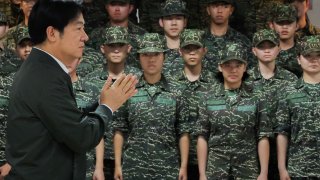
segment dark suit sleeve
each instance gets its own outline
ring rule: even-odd
[[[112,117],[112,113],[107,107],[99,105],[94,112],[89,113],[85,116],[77,107],[71,91],[70,86],[66,85],[64,80],[59,83],[48,83],[44,89],[41,95],[42,99],[37,109],[39,109],[39,117],[50,133],[58,142],[63,143],[71,149],[76,152],[84,152],[91,148],[95,147],[99,142],[104,134],[105,126],[105,121],[110,121]]]

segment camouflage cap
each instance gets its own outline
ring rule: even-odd
[[[111,3],[114,2],[126,3],[130,3],[133,1],[129,0],[104,0],[105,4]]]
[[[31,38],[29,34],[28,27],[23,26],[19,26],[14,33],[14,39],[16,44],[20,44],[22,40],[26,39],[30,39],[31,41]]]
[[[7,23],[8,21],[6,15],[4,13],[0,12],[0,22],[3,23]]]
[[[137,53],[141,53],[158,52],[165,52],[165,48],[164,37],[160,35],[157,33],[145,33],[145,34],[139,37],[138,40],[138,49]]]
[[[273,14],[273,16],[272,21],[276,22],[287,21],[292,22],[297,21],[298,17],[298,14],[296,8],[294,6],[290,5],[289,5],[280,4],[276,6],[275,11]]]
[[[222,64],[228,61],[234,60],[238,60],[242,62],[247,64],[247,52],[243,50],[245,49],[244,45],[238,43],[230,42],[226,44],[225,49],[222,53],[221,59],[219,63],[220,64]]]
[[[187,12],[186,3],[181,0],[166,0],[165,2],[161,4],[161,14],[160,16],[162,17],[174,15],[180,15],[187,16],[188,13]]]
[[[320,35],[315,35],[311,36],[306,36],[303,38],[297,44],[298,50],[301,55],[306,55],[313,52],[320,52]]]
[[[230,4],[234,6],[235,4],[234,0],[207,0],[205,1],[207,5],[208,4],[209,4],[222,2]]]
[[[203,44],[203,39],[204,31],[203,31],[196,29],[186,29],[181,33],[180,38],[180,47],[182,48],[188,45],[196,45],[201,47],[205,46]]]
[[[273,30],[269,29],[263,29],[259,31],[255,33],[254,32],[253,41],[252,43],[254,47],[256,47],[261,43],[264,41],[269,41],[276,45],[279,45],[280,41],[279,36],[280,35]]]
[[[105,29],[105,33],[103,37],[103,44],[109,45],[107,44],[121,43],[128,44],[129,42],[129,37],[128,33],[127,28],[118,26],[113,26]]]

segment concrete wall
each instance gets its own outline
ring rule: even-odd
[[[317,26],[318,27],[320,27],[320,0],[311,0],[312,2],[312,10],[309,10],[308,13],[310,19],[312,23],[313,24]]]

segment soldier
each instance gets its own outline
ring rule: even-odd
[[[161,74],[164,57],[164,45],[161,41],[161,37],[156,33],[146,33],[139,42],[139,47],[138,51],[143,73],[137,86],[138,94],[129,100],[117,113],[114,120],[114,129],[115,133],[114,138],[115,162],[115,179],[178,179],[187,179],[187,166],[189,146],[189,138],[188,134],[189,130],[186,107],[180,97],[181,93],[177,88],[181,85],[168,80]],[[127,139],[122,154],[122,149],[124,142],[124,136]],[[180,150],[180,166],[179,163],[179,148]]]
[[[130,0],[105,0],[105,8],[108,14],[109,18],[109,22],[103,27],[97,28],[93,30],[89,37],[88,45],[93,48],[97,50],[100,50],[100,45],[102,44],[101,39],[101,34],[104,34],[103,30],[104,31],[106,27],[115,26],[119,26],[128,28],[128,31],[132,48],[131,54],[135,57],[136,57],[136,52],[137,40],[136,40],[138,35],[142,35],[147,32],[146,31],[140,27],[136,25],[129,20],[129,15],[132,11],[133,9],[133,5],[132,5]]]
[[[278,166],[281,180],[292,179],[292,180],[305,179],[320,179],[320,173],[319,139],[320,115],[320,61],[320,35],[314,36],[305,36],[298,45],[299,51],[299,55],[298,60],[303,70],[303,75],[297,82],[293,82],[278,94],[282,97],[279,103],[278,110],[276,114],[278,125],[276,129],[277,136],[278,156]]]
[[[312,1],[308,0],[286,0],[288,4],[289,3],[290,3],[295,6],[298,12],[298,23],[299,29],[296,33],[296,38],[299,39],[300,39],[305,36],[315,35],[319,35],[320,33],[320,28],[315,27],[310,21],[309,17],[308,19],[307,11],[309,10],[310,2]]]
[[[163,67],[163,73],[166,75],[183,67],[183,62],[181,59],[179,52],[180,38],[180,34],[187,25],[187,14],[186,3],[181,0],[167,0],[166,2],[161,4],[161,16],[159,19],[159,24],[163,29],[166,41],[167,50],[165,54],[165,61]]]
[[[272,133],[264,106],[263,98],[254,95],[251,87],[247,85],[243,82],[246,77],[247,58],[245,53],[241,44],[231,43],[226,46],[225,54],[219,63],[219,73],[216,75],[220,82],[213,86],[209,92],[202,99],[199,111],[199,116],[197,128],[198,141],[197,144],[197,151],[199,167],[200,179],[258,179],[267,179],[268,170],[269,148],[269,143],[268,138]],[[260,167],[258,163],[258,157],[260,162]]]
[[[4,49],[3,40],[3,39],[7,32],[9,28],[8,21],[7,22],[7,18],[1,11],[0,14],[0,55]]]
[[[129,66],[126,62],[131,49],[129,42],[129,35],[127,29],[123,27],[117,26],[112,27],[106,28],[105,33],[103,36],[104,43],[101,46],[101,51],[104,55],[106,61],[107,62],[103,64],[103,68],[98,68],[93,72],[89,74],[85,79],[84,88],[90,91],[92,97],[95,99],[99,96],[100,90],[103,86],[110,75],[114,81],[123,73],[129,74],[130,73],[140,76],[141,74],[140,69],[134,68]],[[95,168],[91,168],[94,172],[94,177],[98,180],[103,177],[108,180],[113,180],[114,174],[114,165],[113,136],[112,121],[110,121],[105,131],[104,140],[100,142],[96,149],[96,155]]]
[[[206,56],[205,66],[211,71],[215,73],[218,71],[218,63],[221,58],[222,51],[226,50],[225,49],[226,42],[233,42],[242,43],[244,48],[243,51],[249,53],[248,64],[250,68],[253,64],[253,57],[251,49],[251,44],[248,38],[235,30],[229,26],[229,19],[232,14],[234,10],[234,0],[207,0],[207,12],[210,17],[210,27],[206,30],[205,35],[205,40],[204,44],[208,49]]]
[[[295,33],[298,28],[297,19],[298,19],[296,10],[293,6],[287,5],[280,5],[275,8],[270,24],[269,22],[269,26],[273,29],[279,34],[280,38],[280,46],[281,50],[277,58],[276,63],[277,65],[286,69],[290,71],[296,75],[296,76],[301,77],[302,73],[302,71],[301,67],[298,63],[297,58],[297,52],[295,38]]]
[[[213,73],[206,69],[202,67],[202,62],[204,57],[207,50],[204,46],[203,41],[203,37],[204,31],[193,29],[186,29],[182,32],[181,37],[180,52],[184,63],[184,67],[174,72],[171,77],[176,81],[182,84],[184,88],[183,93],[186,97],[186,104],[188,105],[190,114],[190,126],[195,127],[198,119],[199,109],[199,99],[202,98],[207,91],[211,84],[215,82],[215,78]],[[190,135],[190,147],[188,167],[188,179],[199,179],[198,164],[196,150],[197,138],[191,130]]]
[[[16,30],[20,28],[18,27],[27,27],[28,25],[28,21],[31,11],[31,10],[33,6],[37,1],[38,0],[21,0],[20,3],[20,9],[22,10],[24,18],[22,22],[19,24],[15,26],[10,28],[6,36],[4,41],[6,48],[13,50],[15,50],[16,45],[14,41],[14,37],[16,36]]]
[[[159,16],[161,9],[158,7],[161,7],[161,3],[163,3],[166,1],[164,0],[141,0],[139,9],[140,21],[139,25],[145,29],[149,32],[159,33],[163,33],[163,29],[160,26],[158,22]]]
[[[276,59],[278,54],[280,50],[279,43],[279,35],[275,31],[271,30],[264,29],[259,31],[255,33],[253,39],[253,43],[254,47],[252,49],[254,54],[258,60],[258,66],[248,71],[249,77],[247,81],[254,86],[254,90],[256,93],[266,95],[266,101],[267,113],[274,128],[276,124],[275,119],[276,106],[277,100],[274,96],[277,92],[282,90],[290,82],[297,81],[297,77],[292,73],[286,70],[281,67],[276,65]],[[269,138],[270,144],[270,149],[269,172],[268,179],[279,179],[277,168],[276,148],[276,144],[274,138]]]
[[[104,4],[104,0],[83,0],[82,4],[84,11],[84,18],[86,23],[85,25],[87,34],[90,34],[94,28],[103,27],[107,22],[108,18],[106,13],[105,12]]]
[[[82,58],[81,57],[81,62],[78,66],[76,70],[78,75],[82,77],[84,77],[88,74],[94,71],[95,69],[102,68],[102,64],[106,62],[105,61],[103,55],[98,51],[88,46],[85,46]]]
[[[33,44],[30,37],[28,30],[28,28],[26,27],[20,26],[16,31],[15,41],[16,47],[15,51],[18,57],[23,61],[25,61],[30,53],[32,48]]]

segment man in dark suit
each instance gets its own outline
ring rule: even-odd
[[[138,82],[135,77],[130,75],[124,75],[111,86],[111,79],[108,79],[100,94],[100,104],[93,113],[83,114],[77,107],[73,92],[71,80],[66,67],[82,56],[84,44],[89,38],[84,30],[84,21],[80,6],[74,2],[54,0],[40,0],[33,6],[29,21],[29,32],[32,40],[35,45],[26,61],[16,75],[10,95],[6,155],[8,162],[12,168],[6,179],[41,180],[47,179],[58,180],[80,180],[85,179],[85,152],[99,143],[106,129],[105,125],[112,117],[112,112],[118,109],[126,100],[137,92],[134,85]]]

